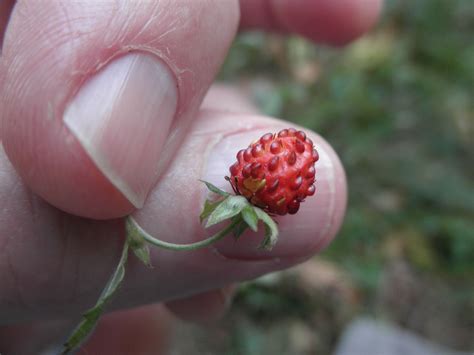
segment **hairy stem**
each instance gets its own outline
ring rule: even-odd
[[[194,250],[206,247],[219,240],[223,238],[230,232],[231,232],[236,225],[241,222],[241,218],[237,218],[223,229],[217,233],[210,237],[204,240],[198,242],[186,244],[179,244],[171,243],[159,240],[150,235],[140,227],[134,219],[130,215],[126,221],[128,233],[136,233],[145,240],[149,243],[164,249],[179,251],[187,251]]]

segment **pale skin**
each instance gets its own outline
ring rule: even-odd
[[[10,11],[14,1],[0,2],[0,38],[4,38],[0,67],[0,113],[3,147],[0,151],[0,346],[0,353],[29,353],[65,334],[80,314],[95,301],[119,256],[123,239],[123,217],[131,213],[144,229],[163,240],[184,243],[200,240],[210,234],[199,225],[198,216],[207,191],[198,179],[205,179],[231,191],[223,177],[235,153],[263,133],[294,126],[282,120],[261,116],[247,98],[226,86],[210,86],[238,29],[254,28],[297,33],[315,42],[336,45],[348,43],[369,30],[377,20],[381,7],[380,0],[312,0],[170,1],[126,2],[118,9],[105,2],[83,0],[81,6],[73,6],[67,1],[17,1],[15,9]],[[342,223],[346,201],[346,185],[343,167],[330,145],[315,133],[307,131],[320,153],[321,159],[317,167],[318,191],[315,197],[307,200],[297,216],[280,218],[280,241],[272,252],[255,251],[259,241],[249,236],[237,244],[230,240],[221,241],[215,247],[193,252],[176,252],[153,250],[152,261],[156,268],[149,270],[131,258],[125,283],[112,305],[112,310],[143,306],[111,315],[113,321],[104,320],[86,347],[89,353],[120,354],[110,339],[127,328],[155,330],[141,333],[140,346],[149,351],[162,348],[170,315],[164,315],[163,305],[182,318],[202,321],[220,316],[225,309],[234,283],[294,265],[307,259],[329,244]],[[177,78],[179,101],[173,121],[160,147],[160,171],[141,208],[137,209],[115,184],[102,174],[61,120],[68,99],[98,67],[120,53],[127,50],[146,51],[165,58]],[[184,13],[197,23],[178,26]],[[28,345],[20,338],[29,333]]]

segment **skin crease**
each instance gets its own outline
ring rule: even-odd
[[[3,151],[0,151],[0,191],[2,212],[0,218],[0,279],[2,286],[0,294],[0,323],[34,319],[48,317],[64,317],[75,316],[95,300],[120,252],[121,244],[120,235],[121,225],[120,221],[94,222],[71,216],[55,209],[31,193],[29,189],[22,185]],[[328,17],[346,19],[344,25],[349,31],[341,31],[341,26],[332,26],[329,20],[315,32],[309,31],[315,24],[308,26],[308,22],[299,20],[298,16],[307,13],[316,14],[311,11],[300,11],[301,1],[242,0],[240,5],[242,14],[240,28],[266,28],[285,32],[294,31],[311,39],[336,44],[344,43],[356,37],[371,27],[375,21],[380,10],[380,1],[359,1],[347,2],[348,7],[334,12],[329,1],[315,0],[312,6]],[[55,134],[70,143],[69,147],[49,145],[43,153],[39,152],[36,158],[60,161],[70,159],[72,154],[75,160],[69,165],[77,164],[78,171],[74,165],[62,171],[56,165],[50,170],[42,161],[44,168],[36,169],[33,177],[46,179],[45,174],[52,174],[57,181],[51,185],[56,189],[63,184],[63,192],[67,192],[63,209],[83,214],[85,209],[91,209],[87,204],[87,198],[96,198],[95,202],[110,204],[107,209],[111,216],[118,216],[131,205],[106,181],[84,154],[81,147],[70,142],[70,134],[59,126]],[[27,16],[26,10],[16,12],[17,18],[14,26],[9,26],[7,43],[14,44],[18,53],[9,52],[10,57],[2,56],[0,62],[0,91],[5,83],[5,64],[9,60],[14,63],[24,52],[26,43],[32,43],[29,37],[39,34],[45,35],[48,41],[55,39],[42,29],[54,30],[62,27],[61,12],[56,13],[58,21],[50,21],[54,18],[42,2],[43,12],[34,10],[34,2],[30,2],[31,10],[36,16]],[[246,279],[270,271],[287,267],[310,256],[303,254],[314,252],[329,242],[331,233],[336,231],[340,221],[335,217],[326,224],[332,228],[320,245],[314,245],[312,250],[299,253],[299,257],[293,257],[282,263],[277,260],[250,263],[242,261],[242,252],[224,259],[228,268],[243,268],[239,276],[232,272],[231,277],[219,280],[207,280],[202,285],[202,289],[231,282],[233,278]],[[0,92],[0,119],[4,117],[3,109],[7,105],[18,105],[37,109],[47,117],[53,111],[59,118],[63,107],[64,93],[73,92],[79,81],[66,80],[62,77],[56,78],[52,75],[47,75],[45,80],[38,78],[41,83],[50,81],[64,82],[71,85],[67,91],[60,84],[57,89],[61,100],[52,101],[54,105],[41,108],[41,104],[51,100],[44,100],[30,87],[34,96],[14,96],[24,91],[10,92],[9,101],[5,101],[5,93]],[[150,300],[139,299],[136,294],[144,294],[154,282],[158,281],[153,273],[146,269],[146,277],[140,279],[143,273],[140,265],[132,263],[133,275],[129,277],[127,291],[114,306],[119,307],[157,300],[157,289],[152,290]],[[10,88],[29,87],[35,82],[31,71],[39,66],[47,68],[54,67],[58,62],[40,50],[32,50],[25,59],[29,66],[22,77],[11,76],[17,83]],[[192,61],[196,62],[196,54],[207,51],[215,43],[214,36],[222,34],[221,41],[222,48],[212,49],[213,57],[218,62],[223,60],[229,42],[222,38],[228,35],[221,27],[217,32],[213,24],[210,33],[204,47],[198,40],[199,50],[195,51],[189,45],[182,52],[185,58],[189,53]],[[198,108],[200,99],[213,78],[212,70],[202,66],[192,74],[203,74],[202,81],[183,88],[190,91],[190,107],[194,104]],[[187,126],[175,124],[173,128],[172,140],[166,144],[168,158],[175,152],[180,140],[185,139]],[[10,139],[15,149],[21,150],[31,137],[12,136],[4,135],[2,122],[2,138]],[[78,191],[67,191],[67,186],[77,187],[77,180],[83,185],[86,202],[83,206],[80,199],[70,199],[71,195]],[[272,129],[275,122],[253,116],[250,128],[255,127]],[[364,3],[366,8],[356,16],[347,16],[347,10],[356,3]],[[3,38],[1,23],[8,17],[3,6],[14,1],[1,1],[0,6],[0,39]],[[280,21],[269,26],[265,23],[269,10],[282,16]],[[151,222],[157,211],[147,205],[140,217]],[[181,295],[177,293],[169,297],[178,297],[199,293],[201,288],[192,289],[192,284],[188,290],[184,284]],[[101,46],[90,36],[88,40],[83,42],[93,54]],[[220,92],[214,105],[226,110],[230,108],[221,98],[229,93]],[[6,353],[15,353],[15,345],[10,341],[13,337],[0,337],[0,353],[4,348],[2,340],[6,340],[13,350]],[[115,334],[114,323],[108,322],[103,328],[105,333]],[[48,26],[40,26],[42,31],[36,31],[33,24],[40,23],[41,19],[48,19]],[[142,22],[147,24],[146,30],[142,27],[144,36],[158,29],[153,26],[148,26],[146,19]],[[213,278],[215,264],[210,264],[205,277]],[[25,117],[41,125],[42,117],[29,117],[22,114],[21,119]],[[122,25],[122,30],[111,30],[124,38],[128,35]],[[184,114],[180,122],[190,122],[194,118],[189,112],[189,117]],[[20,169],[24,175],[33,167],[27,164]],[[305,28],[291,27],[291,23],[306,23]],[[209,254],[204,254],[194,260],[195,264],[204,257],[207,263]],[[40,94],[56,96],[55,89]],[[258,13],[252,5],[258,7],[264,5],[264,11]],[[242,102],[234,96],[230,95],[229,102]],[[249,109],[241,110],[250,113],[255,113],[251,106],[243,105]],[[225,248],[221,246],[220,259],[226,253]],[[137,14],[136,25],[140,27],[140,14]],[[69,39],[67,34],[61,39],[65,44]],[[88,10],[88,6],[81,6],[78,11]],[[216,95],[216,91],[207,96],[204,105],[212,95]],[[93,24],[99,21],[84,21],[84,24]],[[67,180],[68,176],[74,178],[69,183],[60,180]],[[189,312],[181,315],[187,318],[194,312]],[[27,132],[35,132],[37,125],[33,124],[33,128]],[[94,353],[94,347],[88,347],[89,353]],[[107,14],[107,11],[94,11],[99,14]],[[29,340],[34,344],[35,338],[33,334]],[[22,25],[22,21],[28,21],[29,26]],[[15,332],[13,325],[10,329],[12,336]],[[26,1],[17,1],[22,5],[29,3]],[[197,12],[201,20],[205,14]],[[331,149],[327,149],[331,156],[335,156]],[[236,117],[223,122],[234,122]],[[134,19],[129,13],[126,20]],[[336,157],[337,168],[342,170]],[[192,235],[191,238],[198,238],[202,235]],[[34,276],[33,271],[43,270]],[[44,328],[39,324],[30,327]],[[147,17],[152,11],[144,11]],[[232,11],[224,11],[232,17]],[[83,18],[87,20],[88,15],[83,13]],[[157,186],[152,195],[160,190]],[[25,28],[33,30],[26,34]],[[191,268],[193,261],[188,260],[191,265],[185,265]],[[131,315],[122,315],[123,320]],[[116,322],[120,322],[121,317],[117,316]],[[86,75],[90,75],[93,71],[86,71]],[[45,186],[39,189],[47,189],[52,187]],[[69,279],[69,275],[75,276],[73,280]],[[179,315],[179,301],[176,310]],[[65,54],[61,52],[55,53],[60,56]],[[60,8],[67,13],[68,8]],[[172,68],[176,63],[168,63]],[[20,327],[17,331],[24,335]],[[193,296],[188,299],[193,303]],[[67,19],[75,19],[74,15]],[[34,160],[29,164],[37,164]],[[165,172],[166,164],[162,164]],[[14,119],[18,116],[8,116]],[[341,191],[341,197],[346,193]],[[9,111],[14,108],[6,107]],[[230,1],[225,4],[234,4]]]

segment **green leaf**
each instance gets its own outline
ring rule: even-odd
[[[202,224],[203,221],[215,210],[218,205],[224,201],[224,200],[215,201],[207,200],[206,200],[202,211],[200,215],[200,223]]]
[[[229,196],[220,203],[209,216],[206,224],[206,228],[221,222],[234,216],[240,213],[244,207],[249,205],[249,203],[245,197],[241,196]]]
[[[243,219],[251,229],[255,232],[257,232],[258,228],[258,218],[257,214],[252,206],[248,205],[242,209],[242,217]]]
[[[68,354],[82,344],[94,329],[103,312],[105,307],[122,283],[125,273],[125,267],[128,259],[129,241],[128,237],[125,241],[121,256],[118,264],[114,272],[105,287],[96,304],[84,314],[81,321],[69,337],[63,347],[62,355]]]
[[[132,250],[137,258],[141,260],[147,267],[152,267],[150,259],[150,250],[148,244],[131,220],[131,216],[126,219],[126,230],[129,246]]]
[[[265,212],[261,208],[253,207],[259,219],[264,223],[265,227],[265,237],[259,247],[263,249],[270,250],[272,249],[278,240],[278,233],[279,235],[278,227],[274,220]]]
[[[212,184],[203,180],[199,180],[204,183],[210,191],[222,196],[226,197],[232,195],[224,191]]]

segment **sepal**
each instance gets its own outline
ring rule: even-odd
[[[125,224],[126,222],[126,230],[128,242],[130,248],[138,259],[139,259],[148,267],[152,268],[150,257],[150,252],[149,245],[135,226],[130,218],[127,218]]]
[[[221,198],[216,201],[206,200],[200,216],[200,222],[202,223],[207,220],[205,226],[207,228],[229,219],[237,223],[232,231],[236,240],[245,232],[248,227],[254,232],[258,232],[258,224],[260,220],[263,224],[265,229],[265,236],[259,247],[260,249],[271,250],[278,240],[278,226],[271,216],[263,210],[251,204],[245,197],[238,195],[237,196],[226,193],[210,183],[203,181],[211,192],[218,194]],[[238,223],[239,218],[242,222]]]
[[[200,223],[202,224],[204,220],[208,218],[212,212],[216,209],[219,204],[220,204],[225,200],[220,200],[216,201],[206,200],[202,211],[200,215]]]
[[[231,218],[239,214],[249,204],[245,197],[241,196],[229,196],[219,203],[208,217],[205,227],[207,228],[214,225]]]
[[[265,237],[263,241],[260,245],[259,248],[267,250],[271,250],[274,247],[278,240],[278,233],[279,235],[278,227],[275,221],[264,211],[257,207],[253,207],[259,219],[264,223],[265,229]]]
[[[259,219],[257,214],[255,211],[255,207],[249,204],[243,208],[242,211],[242,217],[243,219],[250,228],[255,232],[257,232],[258,228],[258,223]]]
[[[214,185],[213,184],[203,180],[198,180],[204,183],[210,191],[219,195],[222,196],[226,197],[232,195],[227,192],[226,192],[219,188]]]

